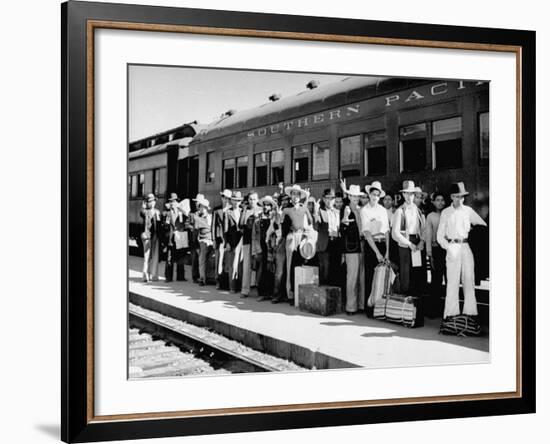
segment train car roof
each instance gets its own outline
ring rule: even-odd
[[[392,91],[430,82],[430,79],[416,79],[404,78],[351,76],[338,81],[326,84],[313,89],[307,89],[295,95],[281,98],[275,101],[270,101],[254,108],[227,113],[219,119],[207,125],[194,137],[192,144],[198,143],[236,133],[272,123],[278,122],[327,109],[362,100]]]
[[[186,148],[193,139],[193,137],[186,137],[182,138],[163,143],[147,148],[145,148],[129,152],[128,159],[134,159],[152,155],[161,153],[166,151],[169,148],[167,147],[176,145],[180,148]]]

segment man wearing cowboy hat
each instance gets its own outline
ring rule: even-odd
[[[464,196],[468,195],[463,182],[452,183],[450,194],[452,204],[442,211],[437,232],[437,239],[442,248],[446,250],[447,283],[445,303],[443,318],[451,317],[460,314],[459,297],[459,287],[462,282],[464,298],[463,314],[473,316],[478,315],[475,293],[474,258],[468,242],[468,235],[472,225],[479,225],[486,226],[485,222],[471,207],[464,205]]]
[[[235,294],[240,288],[240,279],[242,272],[241,266],[242,262],[242,231],[239,225],[242,210],[240,206],[243,199],[240,191],[233,191],[230,199],[231,207],[226,210],[224,221],[224,240],[227,257],[227,266],[229,274],[230,291]]]
[[[262,211],[262,209],[258,204],[258,194],[252,190],[247,197],[247,205],[242,209],[239,225],[243,233],[242,242],[242,255],[243,259],[242,266],[242,280],[241,297],[248,297],[250,292],[252,275],[252,269],[251,262],[252,258],[251,251],[251,245],[252,231],[254,223]]]
[[[346,205],[342,211],[340,230],[342,241],[342,248],[345,258],[347,274],[346,279],[346,305],[345,310],[347,314],[351,315],[364,308],[364,304],[365,300],[363,262],[361,238],[361,220],[359,202],[359,198],[363,193],[359,185],[350,185],[349,189],[345,189],[345,182],[343,182],[343,192],[349,197],[349,205]]]
[[[197,210],[194,220],[194,227],[197,234],[197,239],[199,246],[199,285],[203,286],[206,285],[206,270],[208,258],[211,256],[211,251],[213,243],[211,227],[212,223],[211,216],[208,211],[210,207],[209,205],[209,201],[203,197],[201,197],[196,200]]]
[[[224,240],[224,219],[226,212],[230,206],[230,201],[232,194],[230,190],[226,189],[220,192],[221,200],[221,205],[214,209],[212,215],[212,234],[214,243],[216,271],[217,289],[229,290],[227,278],[225,271],[224,260],[225,245]]]
[[[426,280],[426,267],[425,256],[422,252],[424,249],[425,227],[425,217],[418,207],[414,203],[415,195],[423,192],[420,188],[415,186],[414,182],[410,180],[405,180],[401,192],[403,194],[404,202],[396,211],[394,215],[392,234],[393,239],[398,243],[399,251],[400,293],[421,296],[423,293]],[[418,255],[417,251],[421,252],[421,265],[413,267],[413,262],[412,254]]]
[[[159,241],[158,235],[160,218],[160,211],[155,208],[156,199],[153,193],[147,195],[143,203],[140,215],[144,221],[143,230],[141,237],[143,245],[144,260],[143,261],[143,281],[147,282],[151,279],[158,280]]]
[[[286,239],[285,243],[286,253],[286,266],[287,277],[286,281],[287,295],[289,302],[292,303],[294,298],[292,287],[293,275],[293,263],[292,259],[295,251],[297,251],[304,236],[306,228],[310,227],[313,222],[311,215],[306,206],[301,203],[301,200],[308,198],[308,191],[303,189],[296,184],[285,188],[285,193],[290,196],[292,207],[285,208],[283,212],[283,235]]]
[[[190,213],[187,225],[190,241],[191,260],[192,272],[192,278],[194,283],[198,283],[200,279],[199,268],[199,249],[200,247],[198,242],[197,233],[195,229],[194,218],[196,217],[197,201],[205,198],[204,194],[198,193],[194,199],[192,199],[195,207],[195,211]]]
[[[364,245],[365,285],[366,294],[370,294],[373,280],[375,267],[380,263],[389,259],[389,237],[390,228],[387,211],[383,206],[379,204],[380,199],[385,197],[385,193],[379,181],[375,181],[370,185],[368,185],[364,188],[369,196],[369,202],[361,208],[360,216],[361,214],[362,232],[365,238]]]
[[[338,280],[338,268],[341,262],[341,257],[339,241],[340,241],[339,231],[340,227],[340,212],[334,207],[335,197],[335,193],[333,189],[325,189],[323,193],[322,201],[320,206],[314,215],[314,219],[318,233],[317,250],[319,262],[319,283],[322,285],[334,285]]]
[[[165,266],[165,280],[170,283],[173,279],[174,264],[176,264],[176,279],[185,281],[185,269],[183,261],[184,258],[183,251],[178,251],[176,240],[176,233],[185,231],[185,225],[186,221],[182,211],[178,206],[178,197],[176,193],[171,193],[168,202],[168,208],[164,211],[163,216],[167,248],[167,254]]]
[[[276,207],[274,199],[270,196],[265,196],[260,200],[259,204],[262,209],[261,213],[254,221],[252,229],[251,244],[252,269],[256,270],[256,279],[259,301],[270,299],[273,292],[274,276],[273,272],[275,263],[274,252],[267,233],[272,221],[272,214]]]

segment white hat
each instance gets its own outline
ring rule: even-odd
[[[240,191],[233,191],[231,196],[231,200],[242,201],[243,199],[243,198]]]
[[[260,199],[259,204],[260,205],[270,204],[273,207],[277,206],[276,205],[276,203],[272,197],[268,195],[267,195]]]
[[[222,197],[231,198],[232,194],[230,190],[226,189],[224,189],[220,194]]]
[[[199,205],[201,205],[207,208],[208,209],[210,208],[208,199],[207,199],[203,197],[201,198],[194,199],[196,200],[197,207]]]
[[[403,183],[403,189],[400,190],[400,192],[415,193],[422,193],[422,191],[420,187],[416,187],[413,180],[405,180]]]
[[[373,181],[372,184],[368,185],[365,186],[365,190],[369,195],[372,190],[378,190],[380,193],[380,198],[383,198],[386,194],[384,190],[383,190],[380,182],[378,181]]]
[[[345,193],[351,196],[360,196],[364,195],[364,192],[361,191],[361,187],[358,185],[350,185],[348,190],[344,191],[347,192]]]
[[[290,196],[292,192],[299,192],[301,196],[301,198],[305,198],[307,195],[306,191],[301,188],[298,184],[296,184],[294,185],[285,187],[285,193]]]
[[[470,192],[466,191],[465,186],[463,182],[452,183],[450,190],[449,189],[449,194],[451,195],[456,194],[454,195],[464,196],[470,194],[468,193]]]
[[[316,252],[316,242],[315,240],[308,237],[306,237],[300,242],[299,249],[300,254],[305,260],[309,260],[315,256]]]
[[[197,202],[197,201],[205,199],[205,195],[200,193],[196,195],[196,198],[192,199],[193,201]]]

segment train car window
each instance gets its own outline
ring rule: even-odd
[[[145,193],[145,189],[144,191],[145,185],[145,175],[144,173],[140,173],[136,176],[138,176],[137,193],[137,197],[143,197]]]
[[[281,182],[284,182],[284,150],[276,150],[271,152],[271,184],[276,185]]]
[[[209,183],[213,182],[215,178],[214,161],[213,163],[214,152],[207,152],[206,155],[206,182]]]
[[[330,155],[330,147],[328,141],[322,141],[312,145],[312,180],[325,180],[329,179]]]
[[[421,123],[400,128],[400,172],[410,172],[421,171],[426,168],[426,151],[427,129],[426,123]]]
[[[160,180],[159,169],[154,169],[156,170],[152,170],[152,188],[151,192],[157,196],[158,196],[160,188]]]
[[[479,149],[480,163],[483,165],[487,165],[489,160],[489,115],[488,111],[483,113],[479,114]]]
[[[310,155],[311,147],[310,145],[303,145],[299,146],[293,147],[293,161],[294,169],[293,167],[294,182],[296,183],[309,181],[309,159]]]
[[[237,158],[237,188],[246,188],[248,185],[247,181],[248,171],[248,156],[242,156]]]
[[[255,164],[255,186],[264,186],[268,185],[268,174],[269,168],[268,161],[269,163],[268,153],[259,153],[254,156]]]
[[[366,134],[364,139],[365,147],[365,168],[364,170],[366,175],[386,175],[386,131],[377,131]]]
[[[158,181],[158,189],[156,193],[157,197],[165,194],[167,189],[167,168],[161,168],[157,170],[159,180]]]
[[[234,188],[235,184],[235,158],[231,159],[227,159],[223,161],[223,172],[224,170],[223,179],[223,187],[229,189]]]
[[[462,168],[462,117],[455,117],[453,118],[436,121],[432,122],[432,168],[437,169]]]
[[[340,139],[340,176],[344,178],[356,176],[361,176],[361,138],[360,134],[355,136],[347,137]]]
[[[130,196],[133,197],[137,197],[138,193],[138,180],[137,175],[132,175],[131,178],[131,183],[130,187],[131,189]]]

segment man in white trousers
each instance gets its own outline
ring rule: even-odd
[[[468,195],[463,182],[458,182],[451,185],[450,196],[453,203],[442,211],[437,232],[437,241],[446,251],[447,283],[445,305],[443,319],[460,314],[459,297],[459,286],[462,281],[464,297],[463,315],[478,316],[474,285],[474,258],[468,243],[468,234],[472,225],[481,225],[486,226],[485,222],[471,207],[464,205],[464,196]]]

